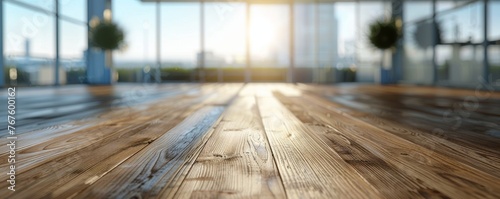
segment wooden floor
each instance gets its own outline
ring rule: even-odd
[[[4,186],[0,190],[0,198],[255,198],[500,198],[500,92],[404,86],[349,85],[327,86],[300,84],[173,84],[156,85],[122,84],[110,87],[71,86],[56,88],[18,88],[17,115],[16,192],[8,191],[6,181],[9,175],[0,175],[0,180]],[[2,129],[0,144],[1,168],[7,168],[8,144],[6,129]],[[2,106],[0,111],[6,112],[6,106]]]

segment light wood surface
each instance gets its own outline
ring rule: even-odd
[[[487,91],[408,86],[386,86],[351,84],[335,86],[303,84],[236,84],[173,84],[147,85],[125,84],[113,86],[72,86],[56,88],[18,88],[16,171],[16,193],[7,190],[8,175],[0,175],[5,186],[0,191],[0,198],[500,198],[500,93]],[[0,166],[7,169],[8,147],[7,132],[4,128],[0,133]]]

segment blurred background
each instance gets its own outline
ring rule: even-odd
[[[187,82],[296,82],[330,84],[345,82],[412,84],[474,88],[481,84],[500,85],[500,20],[500,0],[433,0],[425,1],[401,0],[385,1],[341,0],[294,1],[280,0],[223,0],[215,1],[175,0],[1,0],[1,38],[0,52],[3,56],[0,64],[3,68],[1,85],[33,86],[79,84],[110,84],[118,82],[146,83]],[[104,65],[104,53],[89,46],[88,36],[90,20],[107,16],[124,29],[126,47],[112,53],[113,66]],[[387,56],[370,45],[367,39],[369,24],[383,17],[394,17],[402,21],[402,38],[395,49]],[[381,58],[388,60],[385,65],[381,66]]]

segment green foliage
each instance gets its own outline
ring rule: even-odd
[[[369,25],[369,33],[368,35],[370,43],[375,47],[382,50],[388,49],[393,47],[399,39],[400,35],[398,27],[396,25],[395,20],[378,20]]]
[[[90,39],[92,46],[99,48],[103,50],[114,50],[118,49],[124,45],[124,33],[122,29],[118,25],[111,22],[102,21],[91,29],[90,35]]]

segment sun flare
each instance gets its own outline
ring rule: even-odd
[[[267,57],[272,56],[273,52],[277,47],[279,36],[284,34],[283,31],[277,22],[281,21],[279,17],[276,12],[270,12],[274,10],[260,9],[255,9],[252,13],[250,20],[250,26],[249,37],[251,46],[250,49],[253,56],[262,57]]]

